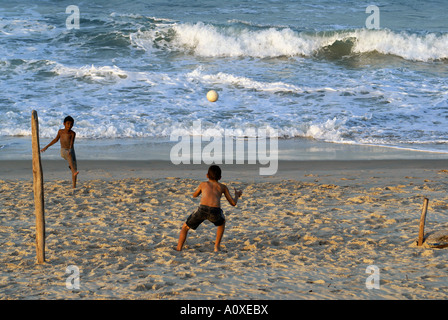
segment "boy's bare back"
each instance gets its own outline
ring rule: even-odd
[[[195,198],[202,194],[199,208],[187,218],[187,220],[182,226],[176,250],[181,251],[184,243],[185,243],[188,232],[191,227],[194,231],[203,221],[208,220],[212,222],[217,226],[217,230],[215,246],[215,252],[220,250],[220,245],[225,227],[225,217],[221,208],[220,207],[220,200],[223,193],[231,206],[236,206],[238,199],[242,196],[242,191],[234,188],[235,192],[235,198],[232,197],[226,185],[218,182],[221,178],[221,169],[216,164],[209,167],[207,175],[208,181],[200,183],[193,196]]]
[[[220,200],[223,193],[226,198],[232,206],[235,206],[236,204],[235,200],[232,197],[226,185],[212,180],[204,182],[200,183],[200,184],[196,191],[194,192],[193,197],[197,197],[202,193],[200,204],[205,205],[211,207],[220,207]]]

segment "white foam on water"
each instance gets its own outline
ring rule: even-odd
[[[78,31],[65,31],[62,23],[56,26],[54,21],[36,12],[35,7],[29,16],[0,18],[0,39],[7,40],[0,63],[0,77],[4,91],[0,114],[0,136],[30,136],[28,116],[32,108],[39,111],[41,136],[46,139],[54,138],[66,114],[75,116],[75,130],[81,139],[119,139],[123,138],[168,137],[173,133],[188,134],[194,121],[202,120],[205,136],[231,129],[240,137],[248,135],[246,128],[271,127],[277,130],[279,138],[301,137],[339,143],[395,146],[400,145],[426,149],[446,145],[446,128],[448,87],[439,76],[413,70],[429,66],[446,66],[448,37],[446,33],[353,29],[341,26],[321,31],[285,25],[280,21],[252,22],[240,17],[227,19],[223,23],[185,22],[146,15],[138,11],[127,13],[109,12],[94,18],[83,15],[88,27]],[[385,64],[374,67],[340,62],[354,61],[359,57],[374,57]],[[214,104],[207,103],[205,92],[212,87],[219,91],[220,99]],[[94,45],[99,38],[107,48]],[[119,54],[112,53],[103,49],[121,50]],[[119,41],[108,32],[120,34]],[[67,57],[73,47],[73,60]],[[339,60],[332,61],[333,53]]]
[[[131,34],[131,43],[147,51],[156,49],[174,50],[206,57],[254,57],[259,58],[276,57],[313,56],[321,50],[336,43],[349,41],[347,50],[353,53],[363,53],[376,52],[388,55],[395,55],[407,60],[418,61],[443,60],[448,58],[448,34],[439,34],[431,33],[420,35],[403,32],[396,32],[386,29],[376,30],[368,29],[342,30],[316,33],[295,31],[290,28],[268,27],[261,29],[226,27],[219,27],[199,22],[194,24],[188,23],[171,23],[158,25],[155,29],[148,31],[141,31]]]
[[[59,75],[69,77],[81,78],[85,78],[89,79],[93,81],[118,81],[121,79],[126,79],[128,76],[128,74],[117,66],[106,66],[96,67],[93,65],[89,66],[73,67],[68,67],[58,63],[54,63],[56,64],[52,71]]]
[[[193,71],[187,74],[187,78],[191,81],[198,80],[204,82],[211,83],[209,84],[215,83],[236,86],[244,87],[246,89],[252,89],[261,91],[274,92],[304,92],[301,88],[297,86],[279,81],[280,82],[266,82],[256,81],[247,77],[242,76],[238,76],[231,74],[220,72],[216,74],[207,74],[202,71],[201,68],[198,68]]]
[[[448,58],[448,34],[439,35],[432,33],[424,35],[409,34],[404,32],[398,33],[388,30],[375,30],[375,31],[363,29],[364,30],[358,30],[351,34],[357,39],[352,52],[359,53],[373,52],[375,51],[384,54],[389,54],[398,56],[408,60],[419,61],[441,60]]]

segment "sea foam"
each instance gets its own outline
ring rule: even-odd
[[[140,31],[131,34],[131,40],[134,45],[146,50],[161,49],[184,52],[190,54],[207,57],[247,57],[266,58],[279,57],[312,56],[338,43],[342,43],[342,48],[337,48],[337,50],[350,54],[375,52],[387,55],[395,55],[407,60],[420,61],[439,60],[448,59],[448,34],[440,34],[430,33],[422,35],[391,31],[387,29],[375,30],[368,29],[342,30],[327,32],[301,32],[288,28],[278,28],[270,27],[253,29],[249,28],[238,28],[233,26],[223,27],[198,22],[194,24],[188,23],[179,23],[159,24],[155,29],[148,31]]]

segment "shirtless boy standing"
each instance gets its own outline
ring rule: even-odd
[[[60,140],[61,148],[61,157],[68,161],[70,170],[72,171],[72,176],[73,188],[76,188],[77,175],[80,173],[77,170],[77,165],[74,147],[74,143],[76,135],[76,133],[71,130],[74,124],[74,120],[71,116],[67,116],[64,120],[64,129],[60,129],[55,139],[54,139],[45,147],[40,152],[45,152],[49,147],[55,143]]]
[[[183,225],[179,237],[178,244],[176,250],[181,251],[186,239],[189,229],[193,229],[194,230],[206,219],[212,222],[217,228],[216,241],[214,251],[220,251],[220,245],[225,227],[225,217],[221,208],[220,207],[220,199],[223,193],[231,206],[236,206],[238,199],[242,196],[242,191],[237,191],[235,188],[235,196],[233,199],[226,185],[217,182],[221,177],[221,171],[220,167],[216,165],[211,165],[207,174],[208,181],[202,182],[192,196],[195,198],[202,194],[199,208],[187,218],[187,220]]]

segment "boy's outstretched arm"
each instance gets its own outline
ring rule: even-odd
[[[41,152],[45,152],[48,148],[54,144],[59,141],[60,137],[60,134],[58,130],[58,133],[55,139],[54,139],[45,147],[41,149]]]
[[[235,197],[233,199],[228,189],[227,186],[224,186],[224,194],[229,203],[233,206],[236,206],[238,200],[241,196],[242,195],[242,191],[240,189],[239,191],[234,188],[235,193]]]

